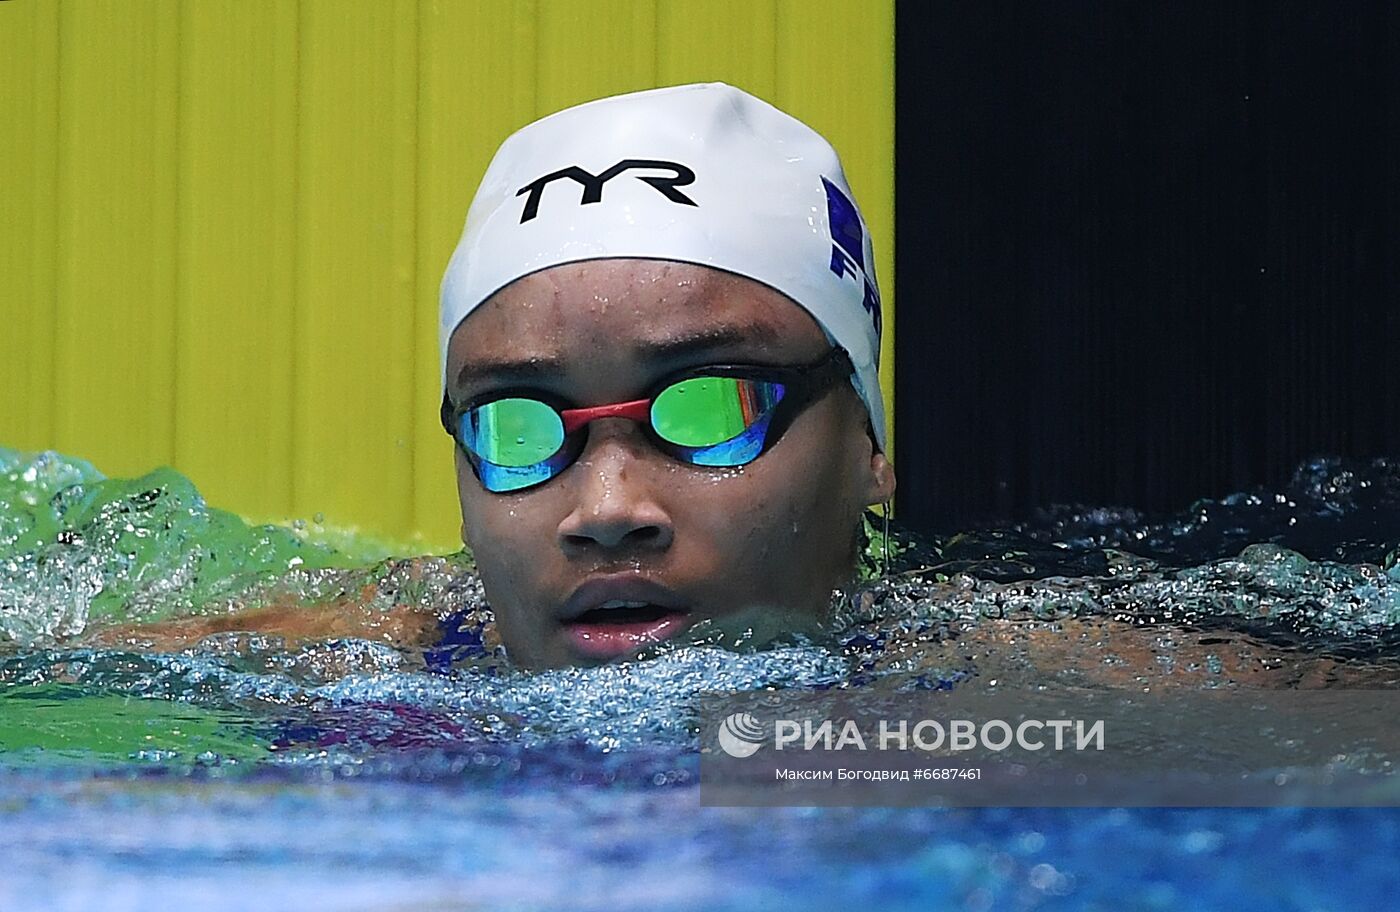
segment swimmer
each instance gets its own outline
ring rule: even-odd
[[[884,417],[878,380],[879,307],[869,238],[834,150],[819,134],[763,101],[727,85],[694,85],[636,93],[570,108],[527,127],[505,141],[485,175],[444,278],[441,299],[444,426],[454,440],[463,537],[476,560],[502,643],[517,665],[546,667],[613,660],[704,622],[774,634],[813,626],[854,572],[864,509],[893,495],[895,475],[883,451]]]
[[[694,628],[756,632],[758,639],[817,626],[830,609],[832,594],[854,578],[865,509],[889,501],[897,484],[885,448],[885,417],[878,377],[880,302],[869,235],[834,149],[817,132],[765,102],[726,84],[671,87],[602,99],[545,117],[506,139],[483,177],[441,286],[441,422],[452,439],[464,541],[476,561],[501,644],[514,665],[541,668],[612,661]],[[378,617],[362,604],[311,610],[273,607],[224,617],[190,619],[145,627],[146,642],[164,646],[220,631],[252,629],[296,638],[371,634],[407,647],[433,638],[436,619],[407,605],[394,617]]]

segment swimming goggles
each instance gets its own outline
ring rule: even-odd
[[[496,391],[455,406],[444,396],[441,415],[444,427],[462,449],[484,489],[498,493],[516,492],[549,481],[577,461],[586,444],[588,423],[601,418],[620,417],[638,421],[654,446],[681,462],[703,467],[735,467],[749,464],[774,444],[803,409],[854,372],[845,350],[835,347],[816,363],[794,367],[720,365],[694,368],[663,378],[640,400],[583,408],[532,389]]]

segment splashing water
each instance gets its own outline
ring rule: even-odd
[[[1276,495],[1248,494],[1194,504],[1185,517],[1157,520],[1128,511],[1056,509],[1014,529],[969,533],[927,543],[897,532],[889,542],[868,522],[867,576],[891,552],[895,572],[837,599],[828,635],[738,651],[701,626],[631,662],[529,675],[511,668],[501,652],[487,647],[490,614],[467,553],[441,558],[388,559],[368,546],[334,549],[310,540],[304,529],[248,525],[234,515],[208,508],[189,480],[166,468],[132,480],[104,479],[90,464],[50,453],[27,457],[0,450],[0,643],[0,682],[35,693],[75,692],[151,699],[278,724],[275,708],[310,733],[308,718],[327,711],[335,721],[312,747],[335,743],[337,758],[372,752],[383,731],[355,738],[356,707],[382,705],[441,723],[398,739],[450,748],[466,742],[531,747],[569,740],[599,751],[693,747],[692,698],[704,691],[864,686],[884,677],[910,687],[984,678],[1038,680],[1081,673],[1098,651],[1038,656],[1037,638],[1115,623],[1152,631],[1154,660],[1127,680],[1141,682],[1176,660],[1194,631],[1240,636],[1240,650],[1270,645],[1298,653],[1369,657],[1386,668],[1400,631],[1400,470],[1383,460],[1361,465],[1324,460],[1303,465],[1286,491]],[[457,647],[426,655],[404,653],[383,642],[349,639],[294,644],[233,629],[171,654],[85,647],[82,635],[108,625],[196,615],[220,615],[268,604],[313,606],[349,602],[375,613],[408,603],[466,620]],[[999,654],[970,665],[956,654],[989,635],[1004,645]],[[271,737],[267,758],[280,757],[297,738]],[[1218,659],[1213,681],[1234,682],[1228,661]]]
[[[48,452],[27,459],[12,451],[0,450],[0,637],[25,645],[80,634],[90,623],[115,619],[138,621],[208,610],[211,605],[275,581],[290,570],[354,566],[354,558],[313,544],[288,529],[270,526],[250,527],[233,514],[208,508],[189,480],[170,469],[160,469],[134,480],[106,480],[90,464]]]

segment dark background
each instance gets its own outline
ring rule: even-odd
[[[1168,510],[1257,485],[1279,486],[1305,457],[1400,455],[1400,3],[1211,2],[1207,3],[905,3],[897,5],[896,457],[900,519],[926,531],[946,531],[1019,519],[1052,502]]]

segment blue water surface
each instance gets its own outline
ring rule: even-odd
[[[616,788],[565,784],[486,790],[448,781],[200,781],[7,774],[0,778],[0,805],[6,809],[0,852],[9,862],[0,878],[0,907],[8,909],[288,908],[345,909],[784,909],[1151,910],[1206,909],[1271,912],[1394,908],[1399,885],[1400,813],[1394,810],[922,809],[700,808],[696,787]]]

